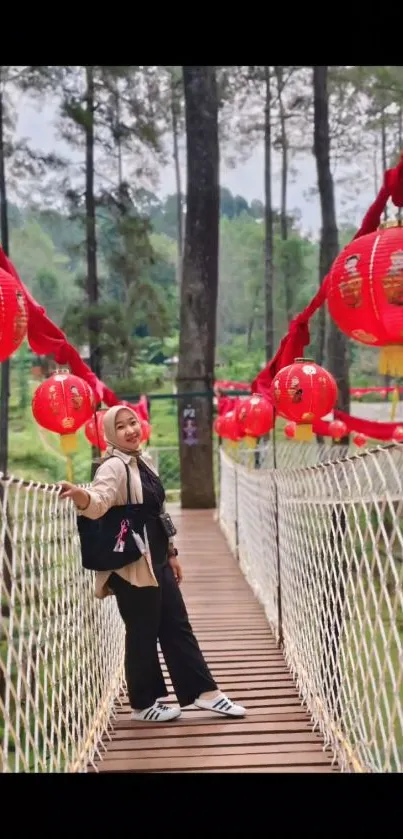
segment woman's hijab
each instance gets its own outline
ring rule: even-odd
[[[127,450],[121,447],[117,441],[116,428],[117,415],[118,415],[120,411],[125,410],[132,414],[137,421],[140,421],[138,415],[131,407],[123,405],[117,405],[110,408],[105,412],[103,430],[105,439],[108,444],[107,454],[108,452],[110,454],[112,449],[117,449],[125,453],[138,456],[142,453],[140,448],[135,452]]]

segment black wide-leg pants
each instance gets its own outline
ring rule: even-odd
[[[208,668],[191,627],[183,598],[170,565],[153,568],[160,587],[134,587],[113,572],[107,582],[116,596],[118,607],[126,628],[125,655],[125,672],[131,708],[138,710],[151,706],[157,698],[167,695],[167,689],[158,657],[157,644],[158,639],[180,707],[190,705],[202,692],[216,690],[217,686]]]

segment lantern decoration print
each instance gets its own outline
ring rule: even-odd
[[[293,363],[281,369],[274,378],[271,386],[270,393],[276,412],[286,419],[296,423],[295,440],[311,440],[313,436],[312,424],[325,416],[333,410],[337,399],[337,384],[329,372],[317,364],[311,359],[297,358]]]
[[[273,426],[274,416],[273,407],[269,400],[259,394],[255,394],[247,398],[240,400],[235,410],[236,418],[240,431],[244,436],[258,438],[267,434]]]
[[[28,309],[25,295],[21,287],[15,278],[0,267],[0,362],[7,360],[21,345],[26,335],[28,326]]]
[[[60,435],[62,451],[66,455],[69,474],[71,470],[71,455],[77,448],[76,433],[88,419],[90,419],[95,409],[95,396],[91,387],[83,380],[64,369],[60,369],[42,383],[35,391],[32,402],[32,412],[37,423],[44,428]]]
[[[84,432],[87,439],[90,444],[98,448],[102,451],[105,451],[107,447],[107,443],[105,439],[103,428],[104,426],[104,416],[106,412],[104,409],[100,411],[97,411],[85,425]]]
[[[327,305],[330,315],[341,330],[352,339],[369,346],[380,347],[379,369],[380,373],[395,376],[403,376],[403,228],[399,220],[386,223],[374,232],[360,237],[351,243],[338,255],[331,268],[328,279]]]

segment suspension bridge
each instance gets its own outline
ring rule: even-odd
[[[6,773],[166,772],[383,773],[403,771],[403,541],[401,532],[403,447],[397,443],[357,453],[341,448],[294,442],[262,447],[257,455],[239,445],[219,448],[219,491],[216,511],[182,511],[177,503],[170,507],[179,531],[179,546],[185,574],[184,592],[191,622],[208,662],[223,690],[248,708],[243,720],[223,719],[191,707],[184,710],[181,718],[163,726],[131,722],[123,674],[124,629],[113,597],[101,602],[94,599],[92,575],[82,570],[73,506],[58,503],[57,487],[11,477],[0,479],[0,566],[1,570],[0,709],[1,772]],[[169,701],[175,701],[170,681]]]

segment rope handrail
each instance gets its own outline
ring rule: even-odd
[[[123,686],[124,631],[114,598],[101,602],[95,599],[93,575],[82,570],[74,507],[71,502],[59,503],[58,486],[9,477],[0,479],[0,584],[1,604],[0,627],[0,759],[2,772],[85,772],[99,752],[102,737],[107,733],[114,704]]]
[[[346,451],[342,457],[315,444],[281,443],[276,452],[278,469],[274,469],[270,445],[256,453],[241,447],[221,448],[219,522],[246,578],[265,609],[266,615],[293,675],[304,703],[342,770],[352,772],[401,772],[403,768],[403,535],[400,528],[403,511],[403,447],[395,442],[359,453]]]

